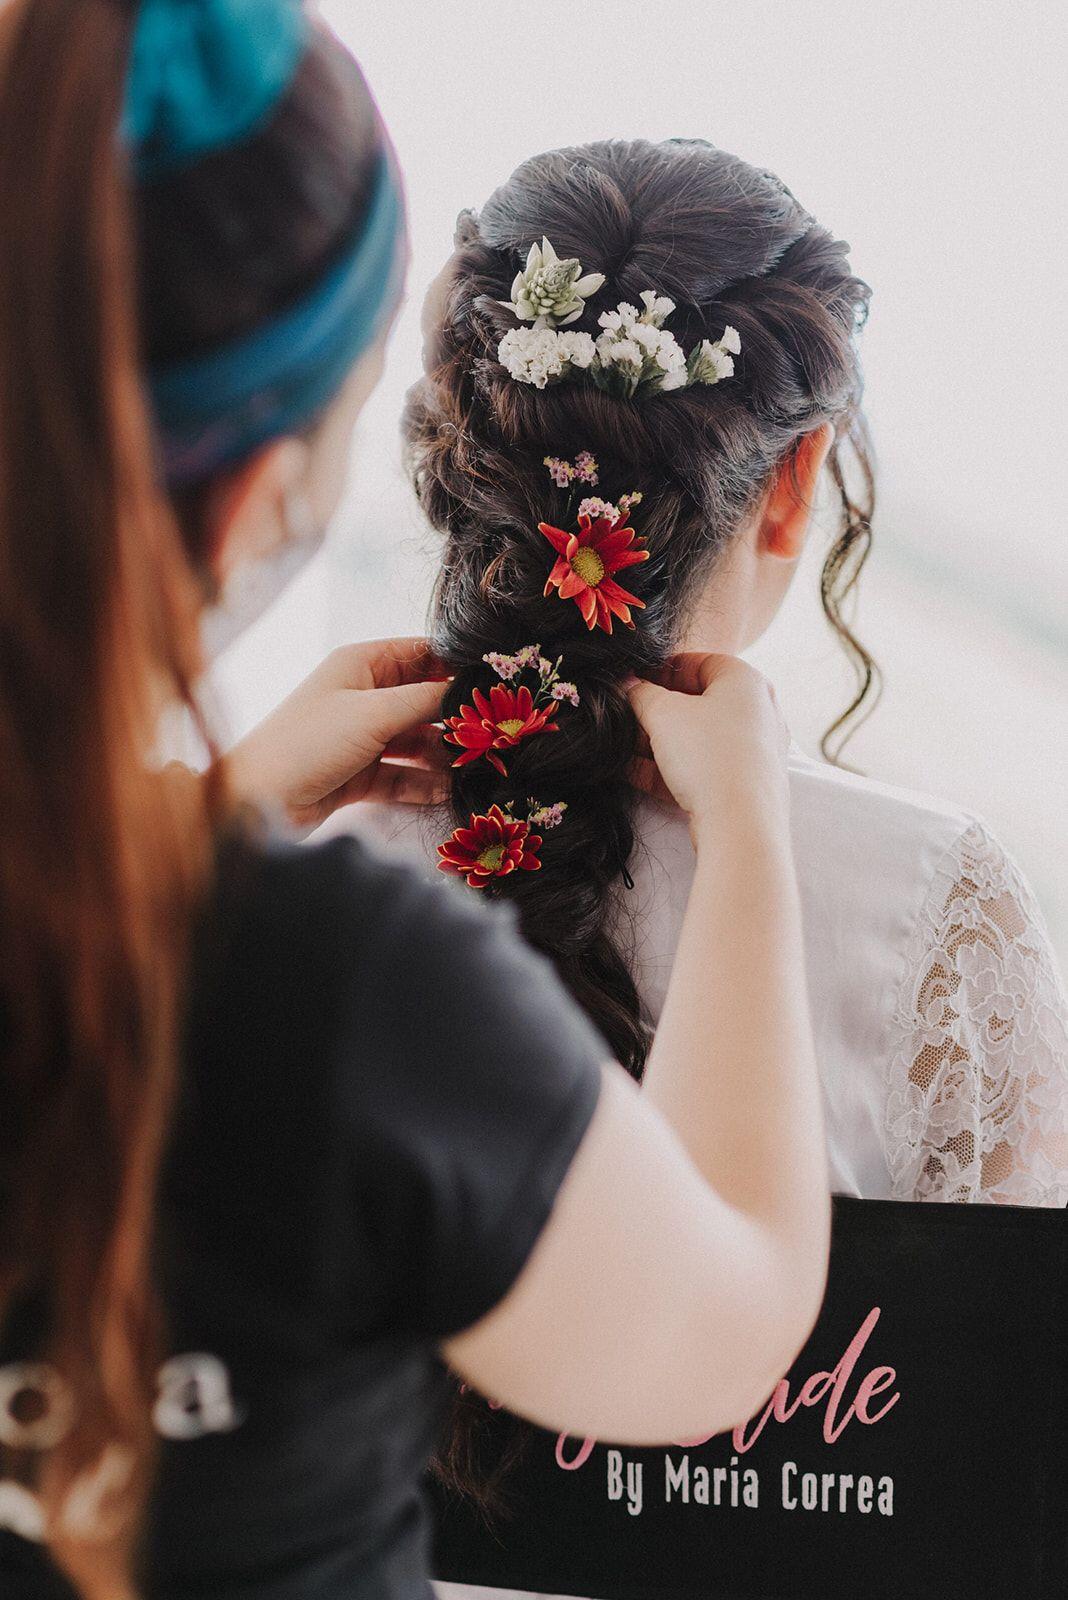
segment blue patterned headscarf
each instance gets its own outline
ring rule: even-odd
[[[357,360],[374,342],[398,299],[406,258],[404,209],[398,172],[384,133],[367,203],[357,231],[327,265],[319,281],[301,298],[249,333],[204,354],[151,369],[148,384],[168,483],[175,485],[198,480],[312,421],[338,391]],[[306,50],[310,31],[307,16],[297,0],[143,0],[135,26],[121,128],[139,180],[146,183],[252,135],[270,116],[292,82]]]

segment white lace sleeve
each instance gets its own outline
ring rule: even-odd
[[[980,820],[974,817],[937,869],[913,933],[895,1010],[888,1103],[887,1148],[896,1198],[1057,1206],[1068,1205],[1068,1006],[1039,906],[1017,865]]]

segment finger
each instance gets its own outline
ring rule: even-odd
[[[646,734],[651,734],[651,726],[659,710],[664,707],[671,691],[661,685],[644,680],[637,680],[628,691],[628,698],[639,723]]]
[[[728,654],[705,652],[682,652],[670,658],[656,676],[658,683],[665,688],[676,692],[698,695],[702,694],[725,668],[736,659]]]
[[[435,769],[445,769],[450,765],[455,748],[450,749],[444,742],[440,728],[430,724],[400,734],[388,743],[382,755],[387,758],[407,758]]]
[[[331,793],[321,804],[321,820],[340,808],[355,803],[400,803],[422,805],[442,804],[449,796],[448,780],[445,775],[408,765],[392,764],[380,760],[374,767],[359,774]]]
[[[632,786],[647,795],[662,800],[670,801],[674,799],[664,782],[654,761],[643,757],[636,757],[628,769],[628,778]]]
[[[382,761],[378,766],[365,795],[366,799],[387,803],[426,806],[440,804],[449,797],[449,784],[443,774],[405,765],[395,765]]]
[[[331,660],[340,685],[344,687],[359,688],[395,687],[399,685],[430,680],[445,681],[449,675],[447,669],[434,654],[427,640],[419,635],[366,641],[340,647],[332,653]]]
[[[653,754],[652,745],[648,732],[639,720],[637,728],[637,734],[635,742],[635,754],[639,757],[650,758]]]
[[[407,683],[365,691],[358,696],[354,706],[359,722],[383,748],[397,738],[435,720],[440,715],[445,686],[441,681]]]

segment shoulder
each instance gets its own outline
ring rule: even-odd
[[[799,844],[809,844],[815,835],[830,836],[839,853],[849,858],[858,856],[910,866],[918,881],[971,825],[975,815],[958,803],[925,791],[894,784],[838,767],[808,755],[795,745],[790,750],[789,771],[792,813]]]

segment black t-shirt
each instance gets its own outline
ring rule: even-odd
[[[416,876],[346,840],[319,847],[229,848],[198,944],[180,1103],[164,1175],[159,1256],[170,1360],[160,1371],[155,1418],[163,1449],[146,1539],[143,1587],[148,1600],[345,1600],[425,1595],[427,1540],[420,1484],[443,1415],[447,1386],[436,1348],[441,1338],[473,1323],[501,1299],[528,1258],[596,1104],[606,1047],[563,995],[548,964],[521,945],[510,915]],[[38,1546],[8,1529],[0,1532],[0,1597],[39,1600],[65,1593]],[[0,1363],[30,1358],[10,1317]]]

